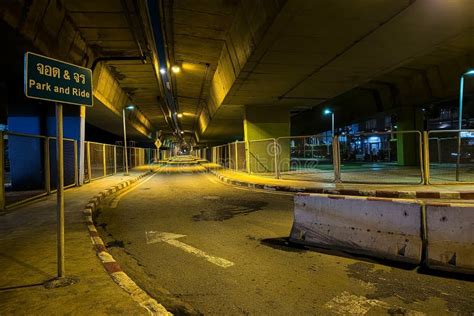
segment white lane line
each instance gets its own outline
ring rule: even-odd
[[[131,192],[137,188],[141,185],[145,183],[155,176],[157,173],[152,174],[150,177],[135,185],[126,191],[118,195],[113,199],[111,200],[110,205],[109,203],[110,208],[116,208],[121,199],[122,198],[127,194]]]
[[[181,249],[188,253],[192,254],[196,256],[204,259],[220,267],[225,268],[231,267],[235,263],[222,258],[209,255],[203,251],[184,243],[177,240],[179,238],[187,236],[185,235],[163,232],[149,231],[145,232],[146,236],[147,244],[151,244],[155,243],[164,242]]]

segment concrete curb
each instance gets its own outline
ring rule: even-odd
[[[449,191],[412,191],[380,190],[334,189],[307,187],[295,187],[279,185],[267,185],[237,180],[223,176],[217,171],[210,168],[207,168],[209,172],[213,174],[223,182],[230,184],[256,189],[260,189],[272,191],[280,191],[298,193],[313,193],[337,195],[362,196],[369,197],[394,198],[399,199],[407,198],[411,199],[416,198],[441,199],[449,199],[470,200],[474,199],[474,191],[455,192]]]
[[[150,315],[172,315],[160,304],[137,285],[127,274],[123,272],[120,266],[113,257],[107,250],[103,241],[99,235],[92,218],[93,212],[98,208],[105,198],[122,190],[137,182],[144,177],[151,174],[153,172],[150,171],[130,180],[122,182],[116,185],[102,191],[89,200],[83,210],[83,213],[85,217],[85,222],[87,226],[92,243],[96,251],[97,255],[107,272],[116,283],[126,292],[141,306],[147,310]]]

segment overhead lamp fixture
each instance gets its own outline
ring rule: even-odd
[[[182,134],[184,134],[184,131],[179,132]]]
[[[182,113],[178,113],[177,116],[178,118],[182,118],[183,116],[183,114]]]
[[[323,112],[324,115],[328,115],[333,113],[332,110],[328,109],[325,109]]]
[[[166,74],[166,69],[164,68],[160,68],[160,70],[159,70],[162,75]]]
[[[125,108],[125,109],[130,110],[136,109],[135,108],[135,106],[133,105],[127,105]]]
[[[465,76],[469,76],[474,75],[474,69],[472,69],[464,73]]]
[[[179,73],[181,69],[180,66],[176,65],[173,65],[171,68],[172,72],[175,73]]]

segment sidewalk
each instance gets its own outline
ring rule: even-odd
[[[224,169],[219,165],[211,163],[206,163],[202,165],[218,177],[223,181],[235,185],[248,186],[260,189],[275,190],[293,192],[302,192],[353,195],[358,196],[371,196],[393,198],[415,198],[438,199],[453,199],[474,200],[474,185],[463,184],[441,185],[426,185],[370,184],[332,183],[318,182],[299,180],[291,180],[271,178]]]
[[[98,258],[91,242],[82,211],[88,200],[100,191],[144,173],[140,171],[133,171],[128,177],[117,175],[104,178],[78,188],[65,190],[65,260],[66,276],[78,278],[79,282],[64,288],[46,289],[41,283],[56,277],[56,194],[43,199],[7,212],[0,216],[0,314],[46,315],[57,314],[88,315],[122,314],[131,315],[147,315],[146,310],[142,308],[124,291],[116,284],[106,272]]]

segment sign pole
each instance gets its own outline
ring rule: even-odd
[[[26,97],[41,100],[55,102],[56,112],[56,123],[57,185],[57,278],[44,283],[46,288],[54,288],[66,286],[76,283],[78,279],[65,277],[65,261],[64,242],[65,244],[64,227],[64,164],[63,121],[63,103],[79,106],[93,106],[93,82],[91,69],[79,66],[66,62],[30,52],[26,52],[24,58],[24,92]],[[83,154],[84,134],[84,110],[81,109],[81,135],[80,139],[81,148],[80,153]],[[74,171],[77,172],[77,148],[75,143],[74,160],[75,158]],[[80,164],[83,165],[83,155],[80,159]],[[84,168],[81,168],[81,176],[83,173]],[[82,183],[82,176],[79,182]]]
[[[63,107],[61,103],[56,103],[56,115],[57,133],[56,137],[57,169],[57,261],[58,265],[57,276],[59,278],[65,278],[64,253],[64,163],[63,140]]]

